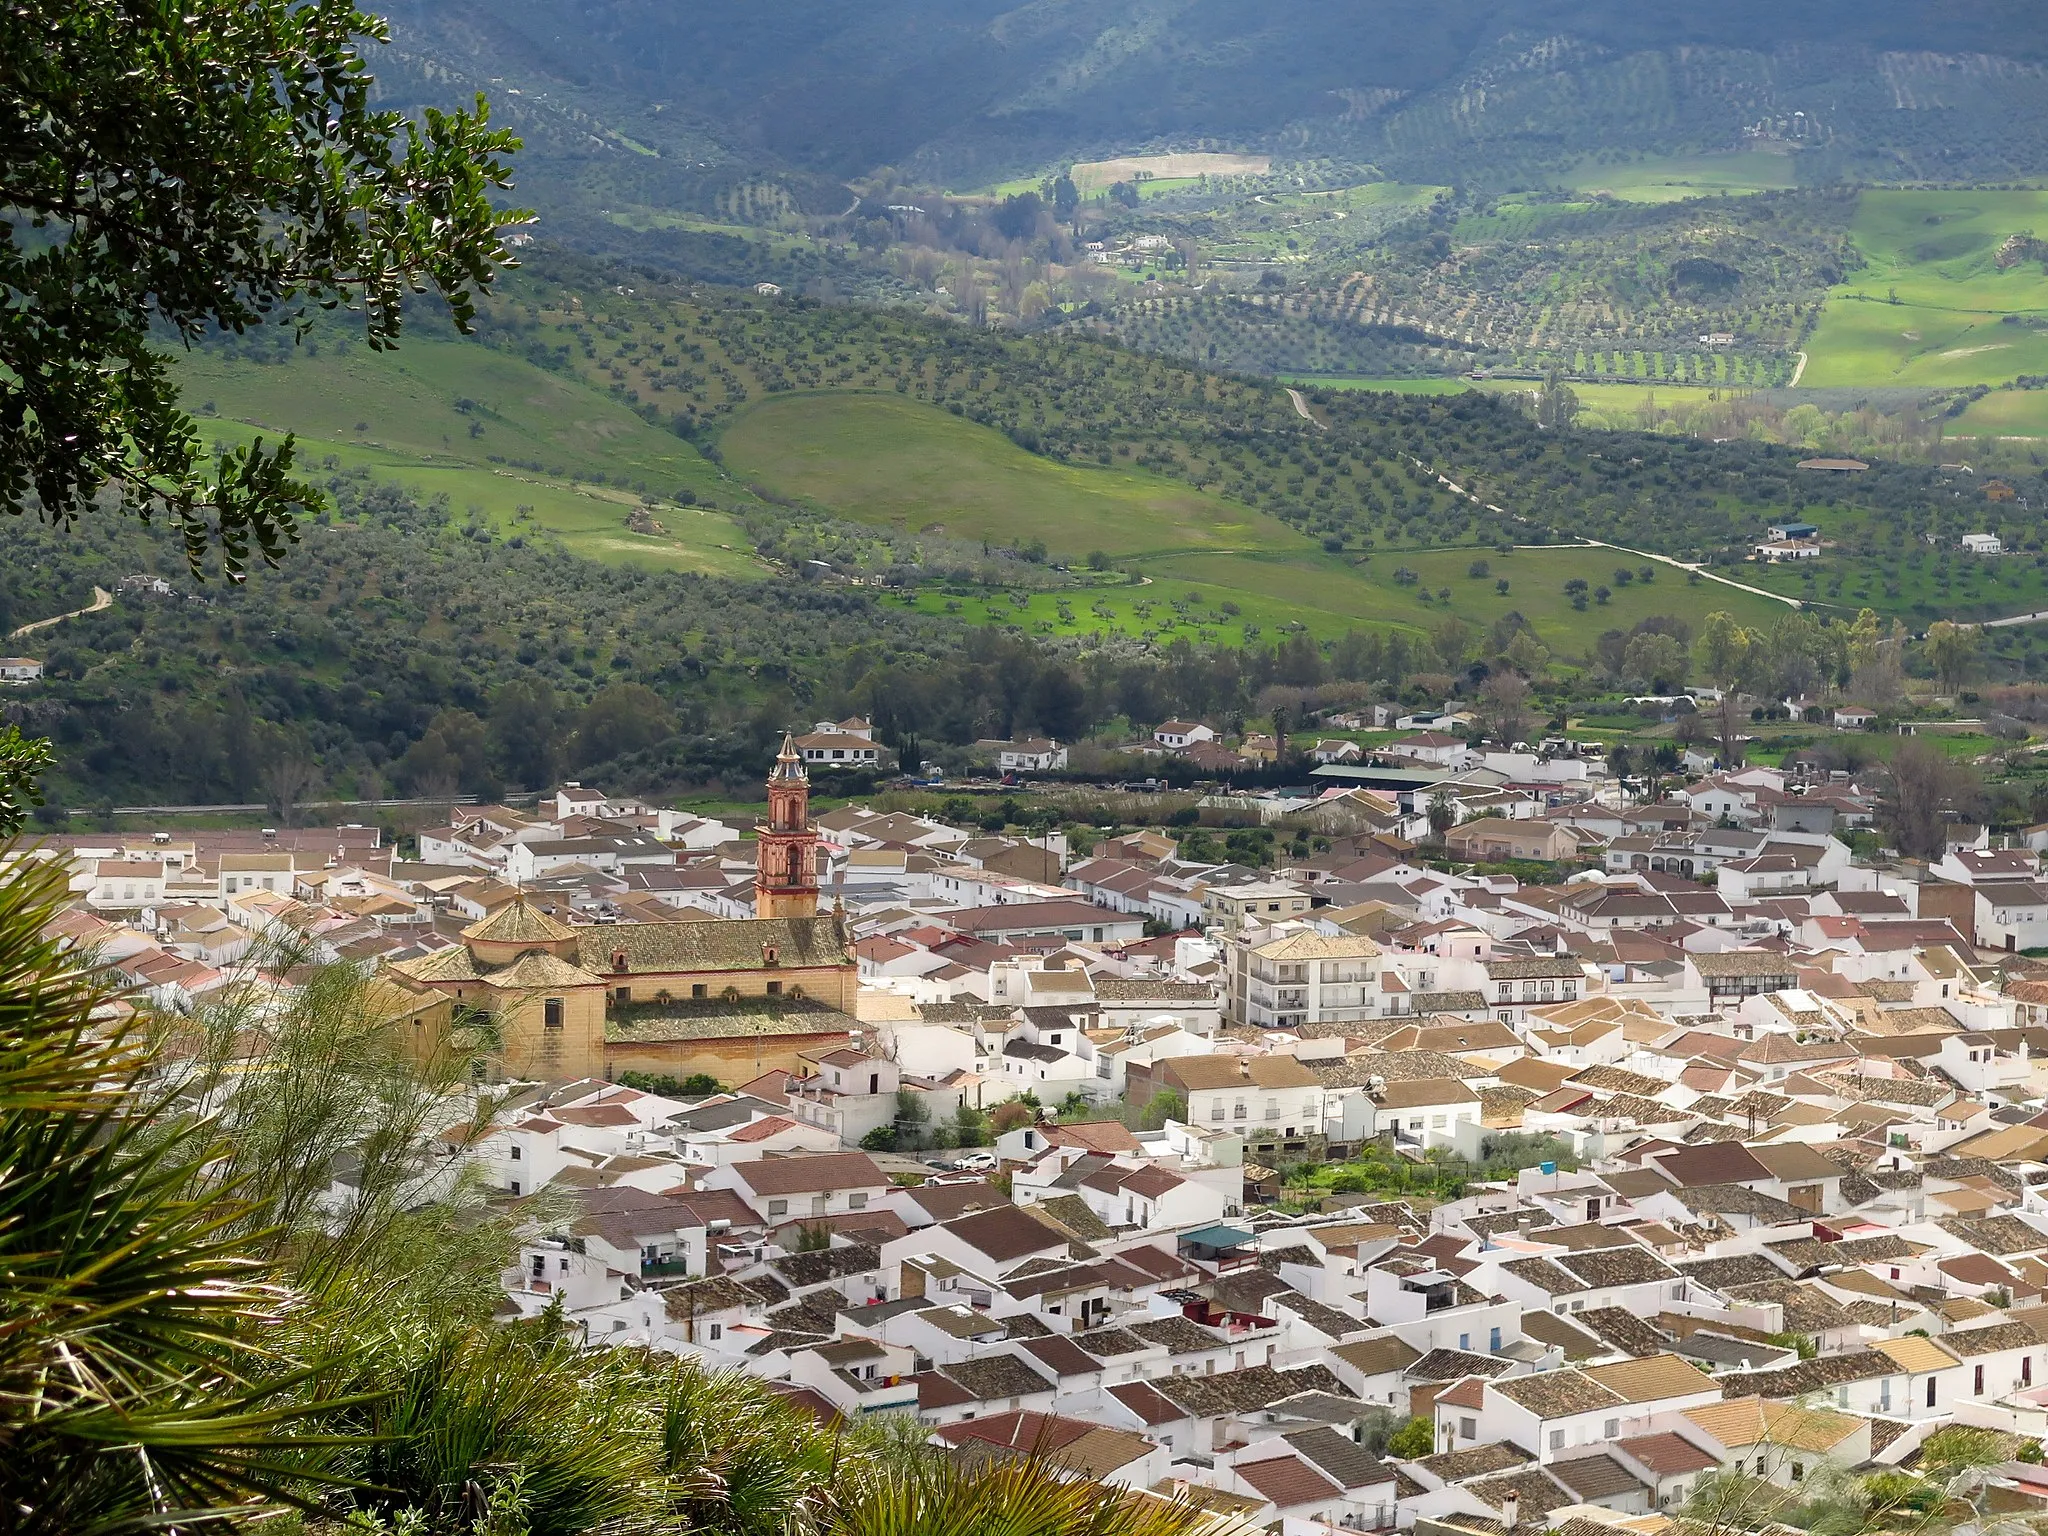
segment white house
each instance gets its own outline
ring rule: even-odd
[[[97,860],[92,884],[87,897],[88,905],[100,909],[125,909],[159,905],[164,900],[165,869],[161,860],[120,858]]]
[[[1180,750],[1199,742],[1214,742],[1218,734],[1211,728],[1203,724],[1178,720],[1169,720],[1156,727],[1153,737],[1155,743],[1170,750]]]
[[[20,685],[38,681],[43,675],[43,663],[38,659],[22,657],[0,657],[0,683]]]
[[[1055,771],[1068,766],[1068,749],[1056,741],[1040,738],[1027,738],[1016,740],[989,739],[976,742],[976,749],[989,757],[998,771],[1008,773]]]
[[[869,737],[852,733],[827,722],[823,727],[794,738],[794,745],[806,765],[828,767],[873,767],[879,760],[880,749]]]
[[[1552,1463],[1576,1447],[1612,1443],[1627,1434],[1642,1434],[1653,1418],[1719,1403],[1723,1392],[1713,1378],[1676,1355],[1660,1354],[1645,1358],[1487,1381],[1470,1376],[1438,1395],[1434,1407],[1436,1442],[1440,1452],[1499,1442],[1514,1444],[1543,1464]]]
[[[2002,540],[1999,535],[1988,533],[1971,533],[1961,536],[1960,544],[1966,552],[1978,555],[2000,555],[2003,551]]]
[[[2018,952],[2048,946],[2048,886],[2029,879],[1979,885],[1974,889],[1975,941],[1980,948]]]

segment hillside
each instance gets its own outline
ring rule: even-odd
[[[551,203],[640,201],[708,209],[754,198],[822,212],[832,186],[891,165],[960,188],[1074,159],[1161,145],[1340,155],[1425,179],[1492,179],[1608,148],[1690,151],[1733,147],[1744,129],[1766,124],[1819,151],[1828,163],[1920,177],[2000,176],[2041,164],[2048,112],[2036,79],[2006,62],[2041,63],[2048,32],[2038,8],[2007,0],[1936,12],[1898,0],[1677,8],[1556,0],[1321,0],[1275,9],[1128,0],[1081,8],[1019,4],[1014,0],[883,0],[859,8],[806,0],[768,10],[718,3],[680,9],[643,0],[400,2],[394,58],[382,71],[394,95],[445,100],[452,90],[491,86],[503,113],[532,139]]]
[[[1797,471],[1801,448],[1540,430],[1513,397],[1309,390],[1298,405],[1282,385],[1129,352],[1069,331],[1012,337],[892,310],[834,307],[640,280],[629,291],[599,267],[540,250],[488,309],[478,340],[421,342],[394,375],[329,342],[281,364],[272,348],[208,349],[189,364],[195,400],[242,422],[305,431],[313,456],[368,469],[510,532],[547,529],[592,557],[751,578],[798,571],[901,588],[922,608],[1040,638],[1259,645],[1293,625],[1329,642],[1356,628],[1426,632],[1448,615],[1481,626],[1518,614],[1557,655],[1578,655],[1635,604],[1638,588],[1597,578],[1655,557],[1715,564],[1716,573],[1850,616],[1865,604],[1922,625],[1960,600],[1960,616],[1996,616],[2048,607],[2048,578],[2029,563],[1966,595],[1905,578],[1913,535],[2003,530],[2015,549],[2035,538],[2027,506],[1968,497],[1928,467],[1880,462],[1850,483]],[[1727,571],[1771,521],[1795,513],[1859,532],[1786,588],[1783,573]],[[1695,619],[1717,603],[1761,624],[1783,604],[1671,573],[1650,608]],[[1565,600],[1564,583],[1590,573],[1620,607]],[[1562,548],[1586,539],[1619,546],[1584,561]],[[1199,601],[1176,614],[1146,582]],[[627,516],[651,518],[661,532],[631,532]]]

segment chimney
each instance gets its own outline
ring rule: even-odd
[[[1520,1502],[1519,1493],[1510,1492],[1505,1495],[1501,1509],[1501,1519],[1506,1532],[1514,1533],[1518,1523]]]
[[[1238,1067],[1240,1078],[1248,1081],[1250,1077],[1249,1058],[1244,1056],[1238,1056]]]

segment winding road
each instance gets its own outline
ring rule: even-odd
[[[112,605],[113,595],[105,589],[95,585],[93,589],[93,601],[85,607],[25,624],[11,631],[8,638],[15,639],[57,624],[70,618],[101,611]]]

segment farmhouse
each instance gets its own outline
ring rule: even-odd
[[[1962,535],[1960,542],[1962,547],[1969,554],[1998,556],[2003,553],[2002,539],[1999,535],[1979,532]]]
[[[0,657],[0,682],[11,684],[25,684],[39,680],[43,673],[43,664],[39,659],[20,657]]]
[[[1815,558],[1822,552],[1819,543],[1781,540],[1769,540],[1753,546],[1758,559],[1770,562]]]
[[[1201,742],[1215,742],[1217,732],[1205,724],[1176,720],[1169,720],[1159,725],[1154,731],[1154,740],[1157,745],[1172,750],[1180,750]]]

